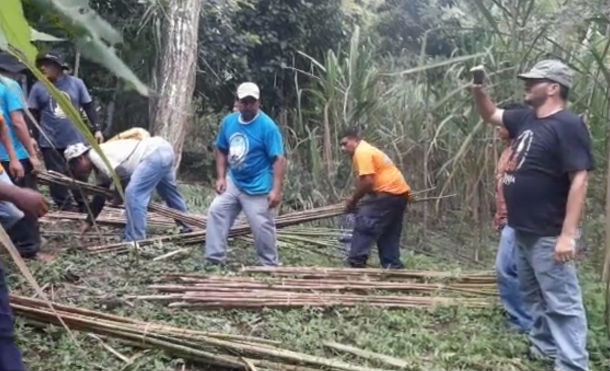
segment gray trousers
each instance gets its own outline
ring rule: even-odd
[[[205,256],[208,261],[222,264],[226,263],[226,253],[228,233],[240,211],[244,211],[254,237],[254,245],[262,265],[275,266],[279,264],[279,259],[276,244],[276,234],[273,210],[269,209],[267,195],[249,195],[238,189],[228,176],[227,179],[227,188],[225,192],[215,198],[210,207],[208,213],[207,230],[205,246]]]

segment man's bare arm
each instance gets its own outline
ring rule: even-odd
[[[19,140],[25,147],[30,157],[31,162],[39,164],[38,156],[31,136],[30,135],[27,124],[21,111],[15,111],[11,113],[11,119],[17,136]],[[34,167],[37,168],[36,164]]]
[[[9,157],[9,172],[15,179],[19,179],[23,178],[24,174],[24,170],[14,148],[9,128],[6,122],[2,121],[0,125],[0,141],[4,147]]]
[[[275,160],[273,166],[274,179],[273,182],[273,189],[281,192],[283,188],[284,177],[285,173],[286,165],[287,161],[285,156],[278,156]]]
[[[479,114],[484,121],[491,123],[495,125],[503,125],[502,117],[503,117],[504,110],[497,107],[492,101],[488,94],[484,90],[482,85],[473,85],[472,89],[472,93],[474,98],[475,104]]]
[[[583,206],[585,201],[588,184],[588,171],[583,170],[571,173],[570,174],[571,186],[568,195],[566,210],[566,215],[564,220],[561,234],[573,238],[577,237],[578,226]]]
[[[588,182],[588,170],[580,170],[569,174],[571,183],[567,201],[566,210],[561,233],[557,240],[555,248],[555,260],[559,263],[564,263],[574,259],[576,254],[575,247],[579,221],[585,201]]]
[[[215,188],[218,194],[222,194],[227,188],[226,179],[228,163],[228,159],[227,154],[219,149],[216,149],[216,159],[217,179]]]
[[[349,200],[349,206],[355,207],[358,201],[365,195],[373,190],[374,180],[374,175],[363,175],[358,178],[358,182],[355,191]]]

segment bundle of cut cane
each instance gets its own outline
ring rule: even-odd
[[[303,291],[372,292],[380,291],[436,293],[446,292],[451,293],[465,293],[473,295],[496,295],[495,288],[495,281],[484,283],[461,282],[455,277],[448,282],[415,282],[411,280],[399,280],[391,281],[369,280],[365,275],[358,278],[345,279],[337,278],[297,278],[281,277],[260,279],[262,278],[183,274],[178,273],[167,275],[163,280],[169,284],[150,285],[150,288],[163,292],[173,293],[180,292],[210,291],[240,288],[258,290]]]
[[[239,288],[209,289],[202,287],[200,291],[186,291],[179,293],[160,295],[148,295],[134,296],[129,298],[141,300],[170,302],[169,307],[197,309],[277,308],[322,307],[341,307],[368,306],[386,308],[416,308],[438,306],[486,307],[493,304],[489,300],[474,298],[415,296],[380,295],[372,295],[320,292],[312,292],[248,289]]]
[[[299,224],[334,217],[344,213],[344,204],[336,204],[334,205],[311,209],[278,216],[275,220],[277,229]],[[206,231],[198,231],[177,235],[171,235],[152,238],[144,240],[138,241],[137,245],[141,247],[161,243],[170,242],[184,245],[191,244],[196,244],[204,242],[206,237]],[[117,243],[112,244],[88,248],[88,252],[95,253],[115,252],[117,253],[126,252],[135,245],[132,243]],[[252,232],[248,224],[240,224],[233,227],[228,235],[232,237],[246,235]]]
[[[494,280],[485,274],[473,273],[467,276],[450,276],[446,273],[426,271],[402,271],[403,280],[381,281],[377,278],[370,279],[359,270],[360,275],[349,275],[319,278],[295,278],[279,277],[264,278],[216,276],[178,273],[166,276],[165,280],[173,283],[153,285],[149,287],[167,294],[159,295],[140,295],[131,298],[142,300],[170,302],[169,307],[200,308],[255,308],[320,307],[353,306],[361,305],[390,308],[403,308],[424,307],[438,305],[456,305],[474,307],[484,307],[493,303],[485,298],[459,297],[385,295],[379,294],[385,291],[402,292],[417,292],[427,294],[448,293],[484,296],[494,296]],[[445,280],[449,282],[413,282],[414,279],[425,281],[432,278]],[[382,270],[365,270],[377,273]],[[267,271],[268,267],[260,270]],[[475,282],[469,281],[473,277]]]
[[[124,209],[114,208],[105,208],[96,219],[96,223],[104,225],[115,226],[123,226],[126,224],[125,211]],[[62,220],[83,221],[87,219],[87,214],[83,213],[68,211],[55,211],[47,214],[39,220],[43,223],[52,222],[58,220]],[[150,212],[147,215],[147,225],[166,228],[171,228],[175,226],[175,223],[173,219],[154,213]]]
[[[281,348],[279,342],[248,336],[198,331],[136,320],[80,308],[53,303],[56,313],[49,310],[46,303],[40,300],[13,295],[9,298],[15,315],[24,317],[36,323],[58,325],[58,314],[70,329],[96,334],[115,339],[135,347],[161,349],[174,356],[210,365],[242,370],[335,370],[358,371],[372,370],[371,368],[348,364],[343,361],[296,352]],[[378,359],[390,358],[379,354]]]
[[[98,195],[102,195],[106,197],[113,197],[114,193],[108,189],[85,182],[79,181],[59,173],[52,171],[47,172],[36,172],[37,178],[41,183],[48,184],[56,184],[64,186],[68,188],[80,190],[87,194]],[[206,222],[206,218],[201,215],[196,215],[182,212],[162,205],[157,203],[151,202],[148,207],[151,211],[156,212],[161,215],[183,222],[191,226],[201,228],[205,228]]]
[[[401,279],[417,279],[426,281],[431,279],[450,280],[456,282],[478,284],[495,284],[496,280],[494,273],[489,271],[477,271],[456,273],[450,272],[426,271],[420,271],[397,269],[353,268],[315,267],[244,267],[240,272],[248,274],[268,274],[272,276],[281,277],[321,278],[330,279],[366,279],[370,280]]]

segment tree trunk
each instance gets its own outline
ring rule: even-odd
[[[156,96],[150,100],[152,117],[152,132],[168,140],[172,145],[176,154],[176,168],[178,167],[182,156],[185,135],[189,124],[193,117],[192,100],[195,84],[195,75],[197,59],[197,48],[199,17],[202,0],[168,0],[163,29],[163,38],[161,58],[158,65],[157,73]]]

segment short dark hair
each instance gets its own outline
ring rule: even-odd
[[[560,97],[565,101],[567,101],[569,96],[569,88],[561,84],[559,84],[560,88]]]
[[[343,131],[342,139],[346,137],[352,139],[359,139],[361,138],[360,133],[360,131],[358,127],[350,127]]]
[[[565,101],[567,101],[569,96],[569,88],[566,86],[558,82],[553,80],[545,79],[547,81],[558,85],[560,89],[559,92],[560,97]]]

